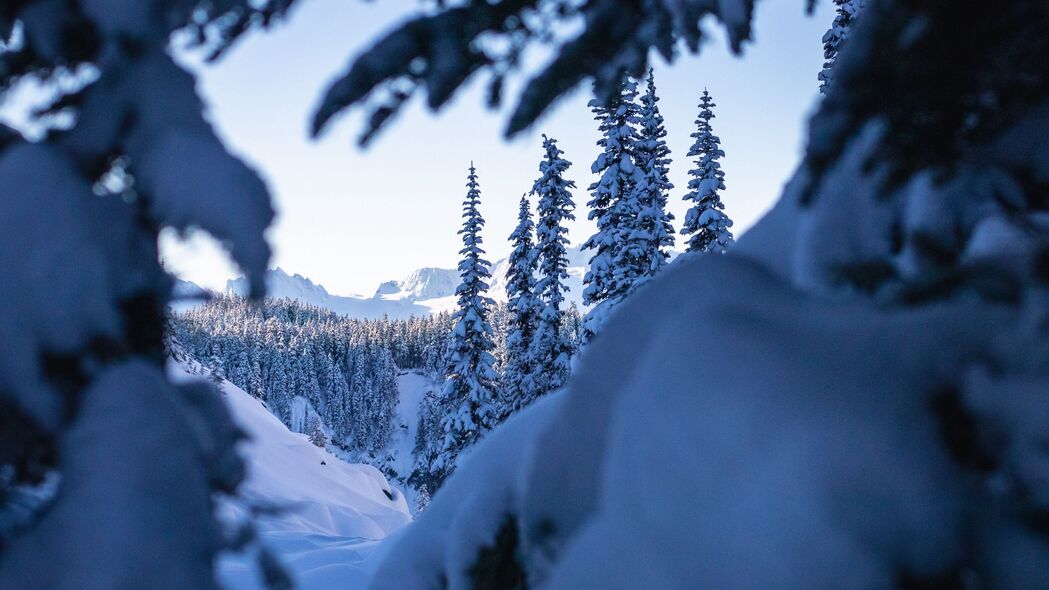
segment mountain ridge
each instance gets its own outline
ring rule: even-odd
[[[332,294],[322,285],[301,274],[290,273],[278,266],[266,272],[267,297],[292,299],[311,305],[327,309],[339,314],[362,319],[378,319],[386,316],[397,319],[455,310],[457,303],[455,291],[460,281],[458,270],[435,267],[420,267],[401,279],[385,281],[379,284],[372,296]],[[567,284],[566,304],[574,303],[583,309],[581,297],[588,256],[579,246],[568,248],[569,262]],[[506,273],[509,267],[508,258],[502,258],[492,264],[489,296],[498,302],[506,301]],[[244,296],[248,293],[246,278],[238,277],[227,281],[223,293]],[[192,282],[180,281],[183,291],[191,290]],[[180,310],[192,303],[180,303]]]

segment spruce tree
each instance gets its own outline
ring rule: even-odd
[[[638,217],[633,233],[628,237],[626,259],[637,268],[632,279],[651,277],[666,264],[670,256],[669,250],[674,244],[673,215],[666,211],[669,192],[674,188],[668,177],[670,158],[670,151],[665,140],[667,133],[659,110],[653,73],[650,68],[647,79],[646,90],[641,99],[640,122],[635,153],[640,174],[633,198]],[[636,286],[635,282],[625,287],[630,289]]]
[[[226,373],[224,365],[224,358],[217,339],[211,346],[211,354],[207,363],[208,366],[211,370],[211,380],[217,384],[221,383],[226,377]]]
[[[539,319],[541,307],[536,295],[536,283],[537,251],[533,237],[535,226],[532,219],[527,196],[521,196],[518,223],[510,237],[513,248],[508,260],[507,281],[508,308],[510,316],[505,344],[506,358],[502,379],[503,386],[499,411],[502,418],[522,406],[535,396],[535,385],[533,380],[534,360],[531,355],[532,342]]]
[[[558,148],[555,139],[544,136],[545,157],[540,164],[541,177],[533,184],[532,194],[538,196],[537,250],[538,254],[538,275],[536,290],[541,307],[538,324],[532,343],[532,357],[536,365],[536,396],[563,386],[569,374],[569,363],[574,344],[562,337],[562,304],[568,288],[566,284],[568,261],[566,249],[568,243],[566,222],[575,219],[573,212],[575,207],[570,191],[576,184],[563,176],[572,163],[562,158],[563,151]]]
[[[837,6],[836,15],[831,27],[823,36],[825,62],[821,71],[818,76],[820,83],[820,93],[825,94],[832,85],[834,64],[837,60],[837,56],[842,46],[847,39],[858,13],[862,6],[864,0],[833,0]]]
[[[713,112],[715,105],[708,91],[704,90],[700,105],[700,112],[696,121],[697,131],[690,136],[696,139],[687,155],[695,159],[693,168],[690,172],[689,191],[683,199],[695,203],[687,212],[680,234],[685,235],[694,234],[688,241],[687,250],[691,252],[723,252],[733,239],[730,229],[733,224],[730,218],[723,212],[724,206],[717,191],[725,190],[724,177],[719,161],[725,155],[720,146],[720,140],[713,132],[711,121],[715,116]]]
[[[603,149],[592,166],[592,172],[600,175],[600,179],[589,187],[591,198],[587,204],[590,208],[588,219],[596,221],[598,231],[584,243],[583,248],[594,252],[589,263],[589,269],[584,278],[583,300],[588,306],[624,296],[636,270],[629,267],[623,257],[624,247],[636,224],[637,210],[632,198],[635,187],[640,180],[640,170],[635,164],[634,156],[638,138],[634,126],[639,122],[639,108],[636,102],[636,82],[628,80],[623,83],[619,94],[607,105],[596,99],[589,103],[599,125],[602,138],[596,143]]]
[[[316,446],[323,449],[327,446],[327,439],[321,427],[320,421],[316,415],[310,415],[307,429],[309,441]]]
[[[490,263],[483,258],[481,231],[485,223],[479,211],[480,193],[475,167],[471,164],[467,183],[468,193],[463,205],[463,227],[458,233],[462,236],[464,247],[459,251],[463,257],[458,266],[462,281],[456,291],[458,298],[458,309],[453,317],[455,324],[449,346],[449,364],[439,403],[442,415],[441,424],[443,435],[439,452],[431,466],[431,472],[439,482],[454,470],[457,457],[461,451],[475,443],[496,421],[494,402],[497,376],[492,366],[494,361],[492,331],[488,321],[488,310],[494,303],[487,295]]]

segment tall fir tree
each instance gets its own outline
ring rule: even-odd
[[[574,344],[564,337],[562,327],[563,318],[562,307],[568,288],[566,284],[568,263],[567,250],[568,243],[566,222],[574,219],[575,204],[570,191],[576,184],[563,176],[572,163],[562,158],[564,152],[558,148],[556,140],[543,135],[545,156],[540,165],[541,175],[533,185],[532,194],[538,196],[537,212],[538,216],[537,234],[538,274],[536,289],[541,307],[538,324],[533,338],[531,355],[536,365],[534,381],[538,395],[560,388],[568,377]]]
[[[716,105],[706,88],[702,96],[699,115],[696,121],[697,131],[691,135],[695,140],[687,156],[695,159],[694,168],[690,170],[689,191],[683,199],[694,203],[686,214],[681,232],[682,236],[693,234],[689,239],[687,250],[691,252],[722,252],[734,241],[730,229],[734,223],[726,214],[718,191],[725,190],[724,175],[719,161],[725,154],[720,145],[720,140],[713,132],[711,120],[715,118],[713,110]]]
[[[541,306],[536,294],[537,251],[533,236],[535,229],[527,196],[522,196],[520,201],[518,223],[510,237],[513,248],[508,260],[507,281],[508,309],[510,314],[509,327],[506,336],[506,360],[503,372],[499,411],[501,419],[527,404],[536,394],[533,376],[535,364],[532,354],[532,341],[539,321]]]
[[[462,281],[456,291],[458,298],[458,310],[453,316],[455,323],[449,346],[449,364],[439,403],[441,413],[442,441],[430,469],[438,484],[454,470],[458,455],[473,444],[496,422],[495,393],[498,376],[493,368],[493,332],[488,320],[488,310],[494,303],[487,295],[490,263],[483,258],[481,230],[485,223],[479,211],[480,193],[475,167],[471,164],[467,183],[468,193],[463,205],[463,227],[458,233],[462,236],[464,247],[459,251],[463,257],[458,266]]]
[[[650,277],[663,268],[670,258],[669,250],[674,244],[673,215],[667,211],[668,194],[674,187],[669,178],[670,151],[665,140],[667,133],[659,109],[653,72],[650,68],[646,83],[646,89],[641,98],[640,120],[636,148],[636,164],[640,171],[639,179],[634,189],[633,201],[638,215],[635,227],[626,244],[627,251],[624,257],[638,271],[631,277],[635,282],[625,286],[628,290],[637,285],[637,281]]]
[[[638,138],[635,126],[639,121],[639,107],[636,101],[637,93],[635,81],[626,80],[610,105],[595,99],[589,102],[603,137],[596,143],[603,149],[592,166],[592,172],[600,175],[600,179],[589,187],[591,198],[587,204],[590,209],[588,219],[596,221],[597,231],[583,245],[584,249],[593,251],[584,280],[583,302],[592,305],[624,296],[636,270],[624,258],[624,247],[637,222],[637,208],[632,199],[635,187],[640,180],[640,170],[635,164],[635,151]]]
[[[833,0],[836,5],[836,15],[831,27],[823,36],[824,52],[825,61],[822,69],[818,76],[820,83],[820,93],[825,94],[831,87],[833,80],[833,71],[839,51],[845,42],[863,4],[863,0]]]

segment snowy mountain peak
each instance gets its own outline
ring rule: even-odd
[[[268,271],[266,276],[267,292],[270,297],[279,298],[290,298],[316,304],[318,300],[323,300],[331,296],[324,287],[299,274],[290,274],[279,267],[277,267]],[[244,296],[248,291],[248,282],[243,276],[227,281],[225,291],[229,294]]]
[[[433,267],[418,268],[400,280],[385,281],[379,285],[372,297],[332,295],[322,286],[299,274],[290,274],[278,266],[267,272],[266,281],[269,297],[292,299],[351,317],[371,319],[384,317],[403,318],[454,310],[456,304],[455,291],[460,281],[458,270]],[[574,302],[581,308],[582,279],[585,273],[588,254],[576,247],[568,248],[569,268],[566,283],[570,289],[566,304]],[[506,301],[506,273],[508,269],[508,260],[504,258],[493,263],[489,294],[495,301]],[[240,277],[226,282],[226,294],[245,296],[248,290],[246,278]]]
[[[401,292],[400,281],[392,280],[381,283],[377,289],[375,295],[376,298],[386,295],[391,295]]]
[[[406,277],[398,281],[389,281],[381,284],[375,294],[376,298],[423,300],[446,297],[454,294],[460,279],[457,270],[431,267],[425,267],[414,271]]]

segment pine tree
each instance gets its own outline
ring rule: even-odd
[[[377,433],[373,449],[380,450],[385,448],[389,443],[393,435],[394,420],[399,399],[399,392],[397,378],[398,371],[389,348],[385,347],[379,351],[375,362],[376,380],[376,409],[374,416]]]
[[[309,432],[308,437],[311,443],[320,448],[325,448],[327,444],[327,440],[326,436],[321,428],[320,421],[316,415],[311,415],[309,419],[307,431]]]
[[[583,302],[590,305],[624,296],[637,270],[629,267],[623,257],[624,247],[636,224],[637,211],[632,199],[634,189],[640,180],[640,171],[635,164],[634,157],[638,138],[634,126],[639,120],[639,108],[636,102],[636,82],[628,80],[623,83],[620,93],[607,105],[596,99],[589,102],[603,136],[597,143],[603,150],[592,166],[592,172],[600,175],[600,179],[589,187],[592,197],[587,204],[590,208],[587,219],[596,220],[597,232],[583,244],[583,249],[595,251],[589,262],[589,269],[584,278]]]
[[[534,360],[531,355],[532,340],[538,323],[541,307],[536,295],[536,283],[537,251],[533,237],[535,226],[532,219],[527,196],[522,196],[520,201],[518,223],[510,237],[513,248],[508,261],[507,280],[508,310],[510,315],[508,331],[505,340],[506,359],[502,374],[502,393],[499,411],[502,419],[535,397],[535,385],[533,380]]]
[[[261,353],[257,345],[256,345],[252,353],[252,358],[248,378],[247,391],[254,397],[261,399],[266,395],[263,388],[262,371],[262,366],[259,357]]]
[[[820,83],[820,93],[826,94],[833,82],[833,70],[839,51],[846,40],[857,16],[863,4],[863,0],[833,0],[837,6],[836,15],[831,27],[823,36],[825,62],[821,71],[818,76]]]
[[[575,219],[573,212],[575,207],[570,190],[575,188],[575,182],[565,179],[564,174],[572,164],[561,157],[564,152],[557,147],[556,139],[544,137],[545,158],[540,164],[541,177],[533,184],[532,194],[538,195],[537,251],[538,255],[538,275],[536,291],[541,307],[538,324],[531,346],[531,355],[536,365],[536,396],[561,387],[567,378],[573,345],[562,337],[562,304],[568,288],[566,284],[568,261],[566,250],[568,243],[566,222]]]
[[[214,340],[211,346],[211,352],[207,364],[211,371],[210,377],[213,382],[217,384],[221,383],[226,377],[224,362],[224,358],[218,341]]]
[[[646,90],[641,99],[640,121],[636,151],[637,166],[641,172],[633,197],[638,213],[635,230],[628,238],[625,256],[641,275],[642,279],[652,276],[666,264],[670,256],[669,250],[674,244],[673,215],[666,211],[669,192],[674,188],[668,177],[670,151],[665,140],[667,133],[659,110],[653,73],[650,68],[647,80]],[[635,282],[626,287],[630,290],[639,283]]]
[[[475,167],[471,164],[467,183],[468,193],[463,205],[463,227],[458,233],[462,236],[464,247],[459,253],[464,257],[458,266],[462,281],[456,291],[458,298],[458,309],[453,318],[456,322],[449,347],[449,364],[439,403],[442,414],[441,423],[443,434],[440,450],[431,466],[431,472],[439,482],[454,470],[459,453],[476,442],[496,421],[495,402],[495,387],[498,377],[492,366],[494,361],[492,331],[487,318],[488,310],[494,303],[487,295],[490,263],[481,257],[484,252],[480,233],[485,223],[479,211],[480,192]]]
[[[690,172],[689,191],[683,199],[695,203],[687,212],[681,231],[682,235],[694,234],[688,241],[688,252],[722,252],[734,240],[730,229],[733,224],[730,218],[723,212],[724,206],[717,191],[725,190],[724,177],[719,161],[725,155],[720,146],[720,140],[713,132],[711,121],[715,116],[713,112],[715,105],[708,91],[704,90],[700,105],[700,112],[696,121],[697,131],[690,136],[696,139],[687,155],[695,160],[694,168]]]

